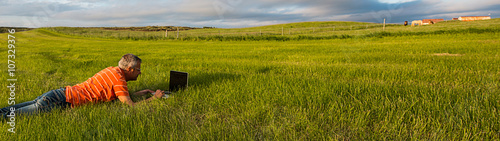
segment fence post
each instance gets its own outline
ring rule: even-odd
[[[167,28],[165,33],[165,37],[168,37],[168,28]]]
[[[176,39],[178,39],[179,35],[179,28],[177,26],[177,34]]]
[[[384,31],[385,31],[385,27],[386,19],[384,17],[383,30]]]

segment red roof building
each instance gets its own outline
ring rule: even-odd
[[[444,21],[444,19],[423,19],[422,22],[423,25],[434,24],[438,22]]]

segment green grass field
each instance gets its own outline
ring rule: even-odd
[[[274,41],[270,40],[250,41],[186,41],[170,39],[148,40],[131,40],[101,36],[102,34],[88,35],[72,34],[66,30],[57,31],[47,28],[15,33],[16,41],[16,68],[17,88],[15,101],[19,103],[31,100],[50,90],[83,82],[99,71],[109,66],[116,66],[121,56],[127,53],[132,53],[142,58],[142,74],[137,81],[128,83],[130,92],[146,89],[167,89],[170,70],[189,72],[189,88],[165,100],[156,100],[134,107],[130,107],[118,101],[55,111],[27,117],[16,116],[16,134],[6,131],[11,126],[3,122],[0,138],[18,140],[214,140],[422,140],[500,140],[500,55],[500,36],[498,32],[498,18],[489,21],[439,23],[435,25],[416,27],[391,26],[384,32],[364,29],[341,31],[354,37],[340,39]],[[0,55],[4,57],[0,86],[4,94],[0,95],[0,107],[8,106],[7,43],[7,34],[0,34]],[[148,97],[133,97],[136,102]],[[385,36],[364,36],[381,33]]]
[[[68,35],[72,35],[89,38],[102,38],[126,40],[173,40],[196,41],[259,41],[266,40],[283,41],[292,40],[315,39],[330,39],[343,38],[362,37],[385,36],[388,34],[391,36],[414,35],[431,34],[456,33],[500,32],[500,19],[491,19],[493,20],[471,22],[451,21],[442,22],[429,26],[419,26],[413,27],[394,24],[387,24],[384,29],[382,24],[353,22],[307,22],[283,24],[257,27],[221,29],[221,28],[186,30],[182,30],[178,32],[169,30],[167,38],[164,31],[138,31],[116,30],[106,30],[106,28],[90,28],[68,27],[52,27],[44,29]]]

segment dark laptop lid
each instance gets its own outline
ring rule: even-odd
[[[188,84],[188,73],[184,72],[174,71],[170,71],[170,75],[169,90],[173,92],[183,89],[187,88]]]

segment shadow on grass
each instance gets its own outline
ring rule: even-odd
[[[195,87],[197,88],[201,88],[208,87],[213,83],[219,83],[225,81],[233,81],[240,78],[242,76],[229,73],[224,73],[218,72],[216,73],[202,73],[194,75],[190,75],[189,78],[188,87],[191,88]],[[153,91],[157,89],[168,90],[169,88],[169,79],[168,77],[166,81],[161,81],[151,84],[153,85],[148,85],[148,87],[141,87],[137,90],[149,89],[153,90]],[[131,96],[134,101],[138,101],[143,100],[146,98],[150,97],[152,95],[141,96],[137,96],[131,95]]]
[[[235,75],[235,74],[216,72],[218,73],[204,73],[198,74],[191,76],[189,76],[189,86],[187,87],[207,87],[211,85],[212,83],[216,83],[228,80],[231,81],[235,80],[241,77],[240,75]]]

